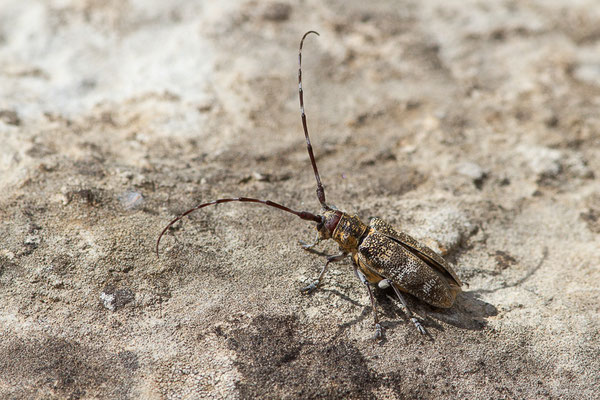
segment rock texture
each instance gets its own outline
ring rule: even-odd
[[[0,8],[0,398],[168,398],[594,399],[600,397],[600,14],[597,1],[328,1],[58,1],[2,0]],[[226,204],[203,210],[176,224],[163,239],[160,259],[152,252],[158,234],[172,217],[202,201],[241,195],[270,199],[295,208],[318,212],[314,181],[302,135],[297,95],[297,49],[301,35],[310,28],[322,33],[305,41],[303,73],[308,122],[328,201],[365,219],[377,215],[444,254],[467,285],[451,310],[434,309],[411,297],[409,304],[431,334],[421,337],[387,290],[376,291],[386,339],[375,343],[368,295],[346,261],[333,265],[320,291],[303,297],[298,290],[317,276],[327,254],[337,253],[333,243],[319,245],[319,255],[301,250],[296,241],[313,239],[314,227],[285,213],[252,204]]]

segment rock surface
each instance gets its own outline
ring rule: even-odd
[[[3,0],[0,15],[0,398],[350,398],[591,399],[600,397],[600,63],[600,9],[595,1],[347,1],[203,1],[59,1]],[[297,49],[302,33],[312,28],[322,35],[307,38],[303,60],[305,101],[312,140],[329,201],[365,219],[377,215],[443,253],[466,284],[453,309],[438,310],[410,297],[409,304],[431,335],[421,336],[386,290],[375,291],[386,337],[375,344],[369,298],[347,262],[334,264],[319,291],[304,297],[297,290],[315,278],[324,262],[322,255],[302,251],[296,241],[313,239],[313,226],[276,210],[249,204],[227,204],[205,209],[176,224],[163,239],[160,259],[153,252],[158,234],[172,217],[202,201],[241,195],[270,199],[294,208],[318,212],[314,181],[302,135],[297,96]],[[330,242],[318,248],[325,255],[338,251]]]

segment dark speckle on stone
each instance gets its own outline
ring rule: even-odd
[[[15,399],[52,398],[69,399],[102,398],[123,399],[128,398],[132,382],[122,366],[114,362],[115,355],[85,346],[79,343],[60,338],[51,337],[42,339],[24,339],[16,338],[0,340],[0,380],[3,399]]]
[[[104,307],[112,311],[116,311],[124,306],[134,300],[135,296],[133,292],[128,288],[120,288],[118,289],[111,285],[107,285],[102,291],[100,295],[100,300]]]
[[[503,270],[515,264],[517,261],[515,258],[505,251],[499,250],[497,252],[496,250],[494,257],[495,255],[496,264],[498,269]]]
[[[123,351],[117,354],[117,355],[122,365],[127,369],[134,371],[138,369],[139,367],[139,363],[137,354],[131,351]]]
[[[262,15],[263,19],[270,21],[277,22],[282,22],[288,20],[292,9],[290,5],[285,3],[277,2],[273,2],[265,5]]]
[[[0,120],[9,125],[19,126],[21,123],[21,121],[16,111],[10,110],[0,110]]]
[[[590,231],[596,233],[600,233],[600,210],[591,208],[586,212],[580,213],[580,217],[587,225]]]
[[[292,316],[270,316],[262,315],[255,318],[248,329],[237,329],[225,334],[229,348],[237,353],[236,366],[246,379],[238,384],[239,396],[244,399],[259,398],[265,399],[298,398],[312,399],[321,398],[375,398],[373,390],[379,386],[376,374],[369,367],[367,362],[356,347],[347,341],[333,342],[313,342],[305,338],[298,329],[297,319]]]
[[[92,206],[96,206],[102,203],[102,194],[100,190],[96,189],[92,189],[84,188],[86,189],[81,189],[70,191],[65,195],[69,203],[70,201],[77,200],[82,203],[85,203]]]

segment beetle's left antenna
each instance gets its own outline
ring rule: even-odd
[[[317,196],[319,201],[324,209],[329,210],[330,208],[326,203],[324,189],[322,184],[320,178],[308,132],[307,123],[304,107],[303,95],[301,63],[302,59],[302,49],[304,40],[309,34],[313,33],[320,36],[318,32],[314,31],[308,31],[302,37],[299,48],[299,70],[298,75],[300,108],[303,127],[306,140],[307,148],[317,183]]]
[[[209,202],[200,204],[184,212],[169,222],[165,228],[161,232],[156,243],[156,253],[159,258],[159,247],[161,239],[165,233],[173,224],[182,219],[182,218],[195,211],[205,207],[230,202],[242,202],[257,203],[276,208],[295,215],[304,220],[312,221],[318,223],[322,223],[323,220],[321,216],[312,214],[312,213],[304,211],[297,211],[269,200],[264,200],[253,198],[239,197],[237,198],[227,198],[219,199]]]

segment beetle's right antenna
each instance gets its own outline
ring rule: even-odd
[[[324,209],[328,210],[331,208],[326,203],[324,189],[320,179],[308,132],[306,117],[304,107],[303,96],[302,79],[301,64],[302,56],[301,54],[304,40],[311,32],[319,36],[320,36],[318,32],[314,31],[308,31],[302,37],[299,48],[299,70],[298,74],[299,90],[299,96],[301,116],[304,132],[306,140],[307,148],[317,183],[317,196],[319,201]]]

